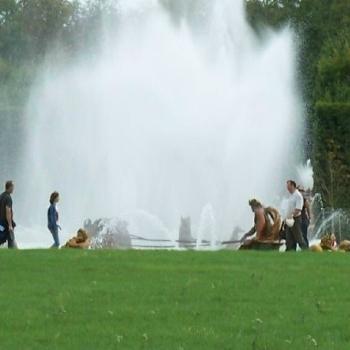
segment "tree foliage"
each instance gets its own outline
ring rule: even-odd
[[[299,75],[304,97],[307,103],[308,125],[311,129],[312,141],[312,150],[310,154],[314,165],[316,190],[322,193],[327,204],[333,207],[350,207],[350,201],[350,101],[350,0],[247,0],[248,18],[255,29],[259,32],[263,26],[267,25],[278,28],[288,24],[294,29],[300,43],[299,64]]]
[[[313,158],[315,169],[317,189],[324,193],[328,205],[350,207],[350,196],[345,187],[349,185],[350,160],[349,151],[350,127],[349,123],[350,113],[350,0],[246,0],[247,18],[258,35],[262,35],[266,26],[278,29],[289,24],[295,32],[299,46],[299,66],[298,75],[304,98],[307,104],[308,128],[312,130],[313,139],[312,150],[309,154]],[[21,111],[38,68],[48,53],[59,45],[59,51],[72,58],[82,48],[94,48],[94,35],[108,16],[116,10],[117,0],[0,0],[0,120],[3,132],[12,120],[16,125],[19,123]],[[161,0],[164,6],[172,9],[176,13],[186,1],[168,0]]]

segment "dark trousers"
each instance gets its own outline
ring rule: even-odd
[[[301,229],[303,237],[304,240],[307,246],[308,248],[309,246],[308,236],[307,238],[308,231],[309,221],[307,220],[302,220],[301,225]]]
[[[0,245],[4,244],[7,241],[8,248],[17,248],[17,246],[15,240],[14,232],[12,230],[11,232],[7,229],[6,229],[2,232],[1,233],[0,241]]]
[[[288,227],[287,225],[286,236],[286,251],[296,251],[297,245],[297,243],[302,250],[307,249],[307,245],[305,241],[304,240],[303,235],[301,229],[301,218],[300,216],[293,219],[295,220],[293,227]]]

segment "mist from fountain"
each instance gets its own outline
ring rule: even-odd
[[[209,202],[202,210],[200,217],[199,225],[197,231],[197,250],[202,244],[203,240],[211,242],[210,243],[211,248],[215,248],[217,246],[216,231],[216,226],[214,212],[212,205]]]
[[[211,203],[217,239],[229,238],[235,225],[250,227],[251,213],[247,203],[249,198],[256,197],[268,204],[273,203],[285,189],[285,180],[293,176],[301,155],[300,148],[303,123],[301,98],[297,90],[295,74],[295,49],[292,32],[287,28],[277,33],[268,32],[263,40],[258,39],[246,22],[243,1],[207,1],[183,2],[176,22],[173,15],[156,1],[139,1],[131,6],[129,1],[121,1],[116,20],[117,25],[106,28],[104,36],[95,40],[102,46],[91,59],[82,51],[79,63],[48,62],[38,79],[27,107],[27,145],[17,181],[17,219],[28,227],[42,227],[46,236],[46,213],[49,195],[54,189],[60,192],[62,226],[74,233],[86,218],[120,217],[121,213],[143,213],[157,218],[157,225],[151,220],[144,220],[144,226],[137,224],[137,218],[129,216],[130,226],[158,237],[177,231],[180,216],[189,216],[200,226],[201,212],[206,203]]]
[[[308,159],[306,163],[307,164],[300,165],[297,167],[297,171],[298,183],[301,186],[307,191],[307,190],[311,191],[313,189],[314,185],[314,174],[312,165],[310,159]]]
[[[310,227],[309,231],[309,235],[311,240],[319,240],[326,234],[334,233],[336,237],[338,242],[339,242],[345,239],[350,239],[350,211],[342,209],[324,208],[322,197],[318,192],[314,196],[311,202],[311,208],[312,218]]]

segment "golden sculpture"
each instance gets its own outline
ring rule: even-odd
[[[342,240],[337,248],[336,236],[333,234],[325,234],[321,239],[320,243],[312,245],[309,249],[311,251],[316,252],[331,251],[335,251],[350,252],[350,241],[348,240]]]
[[[68,248],[75,248],[86,249],[90,247],[90,241],[89,237],[87,233],[84,229],[79,229],[76,236],[72,238],[66,243],[65,247]]]
[[[256,199],[252,199],[248,202],[254,214],[254,225],[251,230],[242,237],[242,244],[240,249],[278,249],[280,245],[280,233],[282,225],[282,220],[280,215],[277,209],[270,207],[264,208],[262,204]],[[253,238],[249,239],[246,238],[253,236]]]

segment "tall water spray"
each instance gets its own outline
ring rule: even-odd
[[[193,222],[198,224],[203,207],[209,202],[215,213],[215,231],[219,239],[230,237],[232,227],[248,225],[251,215],[247,202],[250,197],[257,197],[267,204],[274,204],[284,187],[285,180],[296,168],[300,135],[301,116],[300,99],[295,82],[295,51],[292,34],[288,29],[275,33],[268,33],[263,41],[257,39],[246,20],[242,1],[216,0],[199,1],[191,9],[188,2],[183,2],[183,12],[175,22],[171,13],[156,1],[120,1],[117,26],[107,30],[101,50],[90,61],[82,51],[82,61],[58,69],[51,63],[44,69],[32,94],[27,109],[27,146],[17,190],[19,220],[29,226],[45,226],[45,214],[49,193],[54,190],[60,191],[62,224],[69,230],[77,229],[85,218],[126,216],[132,221],[132,213],[146,212],[163,224],[155,224],[154,235],[164,234],[164,227],[176,232],[181,216],[191,216]]]

